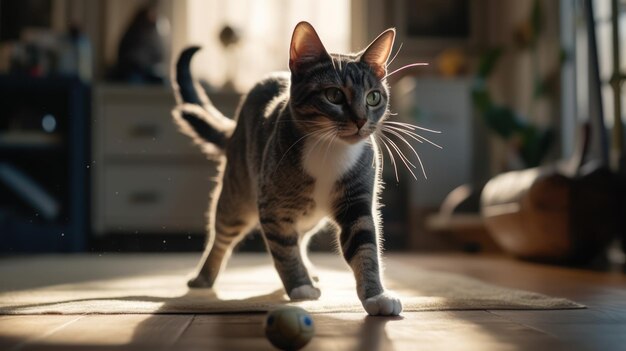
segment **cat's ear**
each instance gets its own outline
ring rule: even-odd
[[[329,56],[320,39],[312,25],[305,21],[297,23],[292,36],[290,50],[289,66],[291,71],[295,72],[304,64],[313,63],[329,57]]]
[[[360,58],[360,61],[366,63],[371,67],[378,78],[381,79],[386,75],[386,66],[393,47],[396,33],[394,28],[390,28],[381,34],[365,49]]]

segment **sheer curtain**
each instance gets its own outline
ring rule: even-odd
[[[197,76],[201,77],[217,88],[222,87],[231,75],[234,88],[239,91],[246,91],[259,79],[273,71],[287,70],[289,42],[295,24],[303,20],[309,21],[316,29],[329,52],[347,52],[350,46],[350,0],[300,0],[296,1],[284,0],[187,0],[184,4],[184,34],[177,40],[185,42],[174,43],[175,49],[189,45],[201,45],[203,49],[193,63],[193,69]],[[239,43],[231,50],[224,50],[219,39],[220,32],[226,25],[235,28],[240,35]]]

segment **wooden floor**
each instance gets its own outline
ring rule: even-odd
[[[626,275],[619,273],[602,273],[519,262],[504,258],[451,255],[406,255],[392,257],[404,264],[407,270],[417,267],[461,273],[499,285],[566,297],[587,305],[589,309],[554,311],[489,311],[423,312],[406,313],[396,318],[367,317],[359,313],[334,313],[314,315],[318,334],[304,350],[534,350],[626,350]],[[264,318],[263,314],[225,315],[70,315],[0,316],[0,350],[222,350],[272,350],[271,346],[264,338],[261,325]],[[0,259],[0,269],[5,260]]]

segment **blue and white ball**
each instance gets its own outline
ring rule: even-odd
[[[269,312],[265,321],[265,333],[270,342],[276,347],[282,350],[297,350],[305,346],[311,340],[315,333],[315,329],[313,320],[310,314],[305,310],[301,308],[292,306],[281,307]]]

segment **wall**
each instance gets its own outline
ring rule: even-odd
[[[544,76],[559,64],[560,49],[559,30],[560,17],[558,1],[541,1],[545,27],[538,43],[537,55],[534,59],[528,50],[515,49],[514,32],[530,15],[534,0],[479,0],[470,2],[473,7],[472,20],[483,23],[472,28],[476,34],[472,45],[450,42],[441,42],[434,45],[426,40],[422,46],[418,43],[412,47],[407,39],[402,37],[402,28],[398,28],[396,47],[405,40],[402,50],[393,64],[394,68],[413,62],[430,62],[430,67],[409,71],[416,76],[437,76],[435,66],[437,55],[444,49],[455,47],[462,48],[468,55],[470,63],[475,65],[481,52],[487,48],[502,46],[508,48],[489,81],[490,90],[496,102],[510,106],[524,118],[529,118],[532,122],[542,126],[553,125],[558,128],[560,124],[560,109],[557,96],[556,101],[541,100],[533,102],[532,96],[534,88],[533,73],[533,64],[537,66],[539,75]],[[389,27],[398,27],[400,22],[394,15],[405,0],[382,2],[374,0],[353,0],[353,49],[356,50],[365,46],[383,30]],[[487,142],[493,154],[488,164],[478,165],[487,169],[476,174],[493,174],[503,171],[503,160],[508,156],[500,151],[505,149],[501,140],[494,139]],[[402,77],[401,73],[389,81],[392,85]],[[486,149],[478,144],[476,149]],[[559,154],[557,149],[555,156]]]

